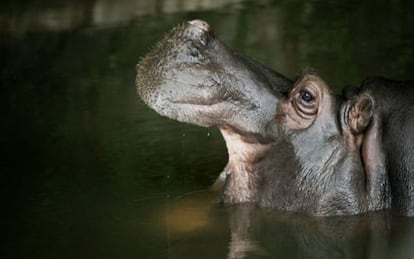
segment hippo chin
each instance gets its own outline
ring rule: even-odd
[[[194,20],[175,27],[138,65],[137,90],[140,97],[147,105],[162,115],[180,121],[206,127],[219,127],[225,140],[229,156],[228,163],[218,180],[224,183],[223,202],[227,204],[254,203],[262,207],[318,215],[345,215],[392,208],[404,215],[414,215],[414,158],[412,154],[414,146],[414,92],[411,84],[379,78],[366,79],[361,86],[341,96],[335,96],[323,79],[314,73],[306,73],[294,81],[247,57],[234,52],[217,39],[207,23],[199,20]]]

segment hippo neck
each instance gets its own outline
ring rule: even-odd
[[[241,203],[258,202],[258,191],[261,180],[260,173],[261,162],[264,156],[270,147],[270,145],[246,139],[246,137],[227,129],[221,129],[222,134],[226,143],[229,157],[228,163],[222,174],[226,174],[226,184],[224,192],[224,202],[230,204]]]

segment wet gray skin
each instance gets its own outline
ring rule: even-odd
[[[368,80],[361,87],[342,98],[334,96],[328,86],[316,73],[306,73],[294,82],[250,58],[234,52],[217,39],[207,23],[198,19],[178,26],[168,33],[138,65],[137,90],[140,97],[147,105],[162,115],[179,121],[206,127],[218,127],[221,131],[228,149],[229,161],[216,183],[224,185],[223,200],[224,204],[254,203],[264,207],[316,215],[343,215],[390,208],[393,201],[403,214],[410,214],[410,200],[406,198],[412,193],[411,188],[404,189],[396,197],[392,195],[390,180],[396,179],[408,184],[414,181],[406,178],[413,173],[413,161],[407,164],[407,169],[391,173],[387,170],[385,144],[382,140],[384,119],[383,105],[378,102],[382,95],[373,92],[372,85],[379,84]],[[414,130],[413,123],[407,123],[406,131]],[[413,147],[412,141],[402,149],[409,150]],[[413,100],[407,100],[405,104],[413,104]],[[414,112],[411,108],[411,119]]]

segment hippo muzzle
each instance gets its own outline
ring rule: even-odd
[[[137,91],[142,100],[161,115],[180,121],[206,127],[215,126],[222,128],[230,128],[236,131],[264,138],[268,137],[268,123],[275,117],[279,96],[292,84],[290,80],[266,68],[257,62],[247,57],[233,52],[217,39],[206,22],[198,20],[193,20],[176,27],[164,37],[146,57],[142,59],[138,66],[137,85]]]

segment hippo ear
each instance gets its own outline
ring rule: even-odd
[[[368,95],[364,94],[359,96],[354,97],[350,102],[349,108],[347,114],[347,118],[346,116],[348,126],[351,132],[356,135],[363,133],[367,128],[373,116],[374,110],[374,100]]]

